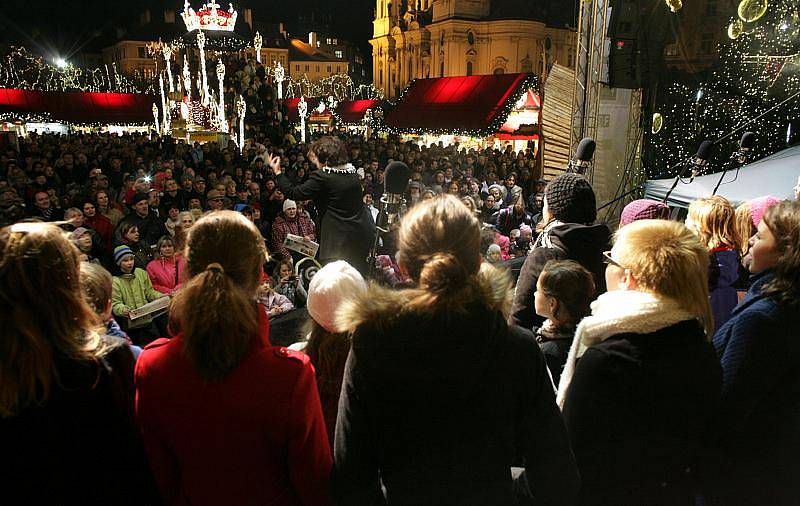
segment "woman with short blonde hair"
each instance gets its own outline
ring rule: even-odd
[[[562,407],[582,479],[579,504],[607,505],[632,504],[665,505],[694,505],[694,489],[686,470],[693,466],[721,388],[720,365],[708,338],[712,323],[706,280],[708,257],[705,247],[684,224],[663,220],[640,220],[618,230],[612,250],[604,254],[608,265],[605,276],[608,291],[591,304],[592,312],[578,326],[559,385],[558,402]]]

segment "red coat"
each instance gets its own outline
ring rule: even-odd
[[[171,340],[160,339],[147,346],[136,364],[136,409],[152,469],[166,504],[221,505],[330,505],[328,485],[332,459],[316,386],[314,369],[306,355],[270,345],[268,319],[263,310],[259,310],[259,336],[242,362],[230,375],[221,381],[206,383],[200,378],[184,353],[181,334]]]

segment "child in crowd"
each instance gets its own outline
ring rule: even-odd
[[[595,294],[595,286],[591,273],[574,260],[552,260],[547,262],[537,281],[537,289],[535,293],[535,310],[538,315],[548,319],[539,327],[533,329],[546,361],[555,385],[558,385],[578,323],[586,316],[590,314],[590,304]]]
[[[100,252],[99,248],[95,247],[92,235],[90,230],[83,227],[77,227],[70,235],[70,239],[78,249],[80,253],[82,261],[100,265],[101,261],[99,257]]]
[[[83,261],[80,266],[80,282],[86,301],[104,325],[104,331],[106,335],[125,339],[131,346],[135,359],[141,354],[142,348],[138,346],[133,345],[129,337],[121,328],[112,315],[112,276],[106,269],[96,264]]]
[[[121,245],[114,249],[114,260],[118,268],[119,274],[113,277],[112,286],[112,311],[115,316],[125,317],[126,330],[136,345],[144,346],[159,337],[159,332],[153,321],[153,317],[147,314],[135,320],[129,319],[131,310],[135,309],[166,295],[154,289],[149,277],[145,271],[135,266],[134,252],[127,246]]]
[[[264,275],[262,283],[259,287],[257,295],[257,302],[265,307],[269,317],[273,317],[294,309],[295,307],[287,297],[275,291],[273,287],[274,283],[268,276]]]
[[[488,263],[492,264],[499,264],[503,262],[501,247],[497,244],[491,244],[487,249],[485,258]]]
[[[176,252],[175,239],[168,236],[162,236],[159,240],[156,246],[156,258],[148,263],[146,271],[155,289],[164,294],[170,295],[180,288],[183,277],[183,273],[185,266],[185,262],[181,254]]]
[[[739,256],[737,236],[735,230],[735,210],[729,201],[721,196],[715,196],[698,199],[690,204],[686,224],[700,239],[707,248],[711,258],[708,277],[710,297],[715,329],[719,328],[728,320],[731,312],[738,302],[737,292],[733,285],[739,277]]]
[[[293,274],[293,262],[289,259],[285,259],[280,261],[274,273],[275,285],[275,292],[280,295],[285,296],[292,304],[296,309],[305,305],[308,295],[300,277]]]
[[[291,348],[304,351],[309,357],[317,372],[317,386],[331,446],[333,446],[338,404],[345,364],[351,343],[349,333],[336,331],[335,319],[343,302],[351,297],[361,295],[366,291],[366,282],[358,271],[344,261],[336,261],[325,266],[316,273],[310,284],[308,296],[308,310],[311,317],[308,322],[308,334],[306,341],[294,344]]]

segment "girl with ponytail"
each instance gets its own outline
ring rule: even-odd
[[[170,310],[170,326],[175,338],[158,340],[146,348],[136,365],[137,411],[151,463],[165,504],[328,504],[327,482],[332,462],[312,365],[306,355],[270,345],[268,316],[254,301],[267,255],[261,235],[254,225],[238,212],[219,211],[202,218],[189,229],[186,250],[186,284],[176,295]]]
[[[513,486],[510,468],[522,456],[536,501],[545,504],[569,504],[577,488],[577,472],[542,354],[531,332],[505,324],[512,290],[508,275],[482,262],[480,249],[481,231],[477,218],[457,197],[447,195],[416,204],[402,221],[398,238],[398,264],[414,285],[398,292],[374,285],[343,304],[333,330],[352,334],[352,346],[345,369],[335,436],[336,473],[332,489],[338,503],[350,505],[389,504],[517,505],[516,491],[526,488]]]

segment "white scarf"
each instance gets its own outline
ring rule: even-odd
[[[649,334],[683,321],[695,319],[695,315],[681,308],[677,302],[651,293],[629,290],[608,291],[591,304],[592,315],[583,319],[577,328],[559,384],[557,399],[558,406],[563,409],[566,395],[578,360],[590,346],[600,343],[612,336],[626,333]]]

